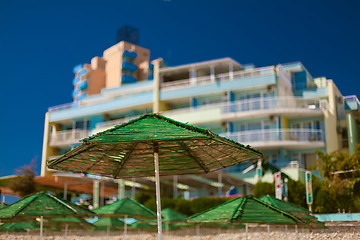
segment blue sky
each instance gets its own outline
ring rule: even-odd
[[[151,58],[164,57],[170,65],[176,65],[225,57],[231,57],[243,64],[252,63],[259,67],[288,62],[301,61],[314,77],[325,76],[334,80],[343,95],[360,95],[360,80],[358,72],[360,61],[360,1],[353,0],[335,1],[297,1],[217,0],[176,0],[166,1],[160,0],[74,1],[8,1],[0,0],[0,124],[1,128],[0,147],[0,176],[13,174],[15,169],[37,158],[37,172],[40,168],[43,135],[44,117],[48,107],[71,102],[73,68],[76,64],[89,62],[93,56],[101,56],[103,51],[116,43],[116,30],[124,25],[130,25],[140,29],[140,45],[151,50]]]

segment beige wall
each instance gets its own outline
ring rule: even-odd
[[[112,88],[121,86],[121,82],[122,70],[121,68],[122,64],[122,55],[125,50],[136,52],[138,56],[134,61],[134,64],[138,66],[138,70],[134,72],[133,76],[139,81],[147,80],[148,71],[149,65],[150,54],[150,50],[127,42],[123,41],[105,50],[103,54],[103,57],[106,63],[105,65],[106,79],[106,85],[105,83],[106,88]]]
[[[112,88],[120,86],[121,82],[121,75],[122,55],[123,49],[120,42],[117,44],[105,50],[103,54],[103,57],[106,63],[105,67],[106,77],[106,85],[105,83],[106,88]]]
[[[101,91],[101,89],[105,88],[106,76],[106,74],[104,70],[91,70],[88,80],[88,87],[87,89],[88,93],[86,94],[91,95],[99,94]]]
[[[332,80],[328,80],[329,105],[327,110],[324,111],[325,129],[326,145],[327,153],[330,153],[336,151],[340,149],[339,142],[339,136],[336,129],[337,127],[336,106],[336,97],[339,93],[339,92]]]

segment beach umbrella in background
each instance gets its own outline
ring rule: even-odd
[[[35,221],[30,221],[32,222],[21,222],[9,223],[9,222],[1,224],[0,227],[0,231],[11,231],[20,232],[24,232],[27,230],[39,229],[40,225],[39,223]]]
[[[291,203],[287,202],[284,201],[271,196],[263,196],[258,199],[277,208],[290,213],[296,216],[306,222],[309,226],[317,228],[324,228],[325,224],[317,220],[317,218],[309,214],[311,213],[306,208],[300,207]]]
[[[162,232],[159,175],[173,175],[207,173],[242,163],[257,161],[263,157],[261,153],[249,147],[219,136],[206,129],[196,127],[173,120],[157,114],[147,114],[138,118],[84,139],[82,144],[60,157],[49,162],[48,167],[52,169],[82,173],[88,173],[115,178],[127,178],[146,177],[155,175],[158,231],[158,236],[161,240]]]
[[[186,222],[188,218],[188,216],[169,208],[164,208],[161,213],[163,221],[165,224],[167,233],[170,228],[168,227],[173,227],[169,224],[173,223],[177,223]]]
[[[68,233],[68,229],[84,229],[86,230],[95,229],[94,225],[79,217],[75,217],[70,216],[66,217],[61,217],[45,219],[44,222],[44,226],[47,227],[51,228],[52,227],[57,229],[61,229],[65,228],[64,238],[65,237],[66,238]]]
[[[118,230],[123,227],[124,227],[124,222],[120,220],[116,217],[104,217],[100,218],[92,224],[97,228],[95,230],[103,231],[107,231],[107,234],[109,234],[109,231],[113,231]]]
[[[23,198],[16,202],[4,208],[0,209],[0,219],[11,222],[17,222],[27,220],[32,220],[40,217],[40,239],[42,239],[43,229],[43,218],[50,218],[71,216],[82,217],[96,215],[95,213],[89,210],[83,208],[72,203],[58,198],[52,194],[47,192],[38,192],[40,193],[33,194]]]
[[[135,222],[129,225],[129,228],[132,229],[145,230],[152,231],[156,231],[156,225],[144,222],[138,221]],[[157,220],[153,221],[156,222],[156,221]]]
[[[267,224],[281,225],[296,224],[305,224],[305,222],[299,218],[293,215],[257,199],[251,196],[247,196],[234,199],[189,217],[188,222],[193,223],[228,223],[237,224],[241,223],[246,224],[250,223]],[[246,235],[247,233],[247,224],[246,226]]]
[[[110,221],[117,217],[124,217],[124,221],[121,226],[124,226],[124,235],[128,234],[127,233],[127,218],[128,216],[140,218],[155,218],[157,214],[140,203],[132,199],[128,198],[123,198],[125,199],[118,200],[114,202],[92,210],[100,217],[106,217],[111,219],[109,221],[103,220],[104,222],[110,224],[116,222]],[[107,225],[105,226],[111,227],[111,225]],[[100,224],[103,222],[101,220]]]

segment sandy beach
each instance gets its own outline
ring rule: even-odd
[[[294,228],[290,228],[286,231],[285,229],[272,229],[269,234],[266,228],[250,228],[246,237],[246,233],[244,229],[238,229],[234,231],[234,229],[201,229],[199,235],[196,235],[196,229],[189,229],[173,231],[167,234],[164,231],[163,240],[183,240],[187,239],[192,240],[215,240],[219,239],[223,240],[242,239],[266,240],[271,239],[300,239],[329,240],[351,240],[360,239],[360,231],[358,226],[331,226],[326,229],[315,229],[310,231],[309,229],[299,229],[297,233]],[[62,239],[73,240],[93,240],[97,239],[124,240],[157,240],[157,232],[148,232],[130,231],[125,238],[123,231],[110,232],[110,233],[102,231],[91,232],[87,231],[79,231],[71,230],[65,238],[64,232],[57,232],[45,231],[43,237],[44,240],[58,240]],[[39,231],[33,231],[28,233],[12,233],[0,232],[0,240],[16,240],[27,239],[32,240],[39,239]]]

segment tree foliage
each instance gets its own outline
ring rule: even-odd
[[[320,171],[320,177],[324,180],[314,185],[319,187],[314,195],[315,212],[323,213],[324,212],[336,212],[345,210],[347,212],[359,212],[360,210],[360,145],[357,145],[355,149],[355,153],[352,155],[339,151],[328,154],[321,152],[317,152],[318,156],[318,164]]]
[[[16,170],[16,175],[18,176],[14,178],[9,181],[9,188],[16,193],[21,197],[23,197],[29,194],[36,192],[36,187],[34,181],[34,177],[36,176],[35,167],[35,161],[37,160],[33,159],[29,165],[25,165],[21,167],[22,168]]]
[[[263,182],[257,182],[253,190],[253,193],[254,197],[260,198],[259,197],[268,195],[273,196],[275,195],[275,185],[273,183]]]

